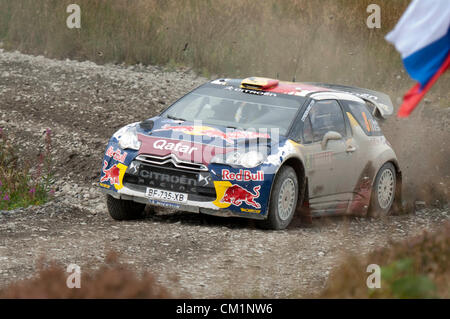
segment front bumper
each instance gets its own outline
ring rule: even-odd
[[[192,213],[200,213],[223,217],[241,217],[262,220],[266,218],[266,215],[253,213],[252,215],[247,212],[241,212],[228,209],[223,209],[219,208],[211,202],[195,201],[188,200],[188,204],[182,204],[153,200],[148,198],[144,192],[134,190],[125,186],[120,189],[120,192],[115,191],[101,187],[100,189],[104,194],[109,195],[117,199],[127,200],[131,200],[135,202],[145,204],[167,208],[169,208]]]
[[[228,165],[208,162],[199,163],[190,161],[179,160],[174,154],[164,155],[152,155],[131,150],[124,150],[119,147],[116,140],[112,137],[105,153],[99,185],[103,192],[119,199],[128,200],[155,206],[160,206],[188,212],[201,213],[222,216],[235,216],[261,220],[267,218],[270,193],[275,169],[280,163],[270,160],[254,168],[232,167]],[[147,197],[147,187],[187,194],[187,201],[182,203],[156,200]],[[281,159],[282,151],[280,154],[274,155],[277,159]]]

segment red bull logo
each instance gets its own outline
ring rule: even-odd
[[[121,152],[120,149],[114,150],[114,149],[111,145],[106,152],[105,154],[106,156],[114,158],[114,160],[124,163],[127,156],[128,155],[127,152]]]
[[[104,161],[103,171],[104,175],[101,177],[100,181],[101,183],[105,182],[109,182],[112,184],[119,184],[120,170],[117,166],[118,165],[115,165],[108,169],[106,169],[108,162],[106,161]]]
[[[240,169],[238,173],[234,173],[227,169],[223,169],[222,172],[222,180],[226,180],[247,181],[264,181],[264,172],[262,171],[257,171],[256,173],[252,173],[250,170],[246,170]]]
[[[232,204],[236,206],[240,206],[244,201],[248,205],[258,209],[262,206],[254,200],[259,198],[260,194],[259,190],[261,186],[259,185],[253,188],[254,195],[249,191],[238,185],[232,185],[231,187],[227,188],[220,202],[223,203],[228,203]]]
[[[224,132],[218,129],[212,127],[204,126],[173,126],[166,124],[161,128],[153,131],[163,131],[170,130],[187,134],[191,135],[208,136],[215,138],[220,138],[225,140],[229,143],[233,143],[233,141],[237,139],[250,138],[269,138],[270,136],[269,134],[256,132],[240,131]]]

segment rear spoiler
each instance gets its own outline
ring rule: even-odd
[[[312,85],[352,94],[368,102],[374,106],[372,112],[374,116],[384,119],[393,114],[394,108],[390,97],[386,94],[379,92],[367,89],[362,88],[339,85],[323,83],[313,83],[304,83],[307,84]]]

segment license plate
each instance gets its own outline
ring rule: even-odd
[[[148,187],[146,191],[146,196],[150,198],[151,199],[155,199],[179,203],[186,203],[187,201],[188,195],[184,193],[181,193],[170,191],[158,189]]]

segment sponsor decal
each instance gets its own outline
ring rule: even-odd
[[[366,93],[359,93],[354,91],[350,91],[344,90],[340,88],[339,91],[342,91],[353,95],[359,97],[377,101],[378,99],[378,97],[377,96]]]
[[[259,190],[261,186],[259,185],[254,187],[253,190],[254,193],[251,192],[238,185],[234,184],[226,189],[223,196],[220,201],[222,203],[233,204],[231,205],[239,206],[243,203],[258,209],[262,206],[254,200],[259,198],[260,194]]]
[[[161,150],[168,150],[177,152],[182,153],[190,154],[198,148],[194,147],[191,147],[191,146],[181,142],[175,143],[164,140],[160,139],[162,140],[157,140],[153,143],[153,147],[156,149]]]
[[[367,131],[369,132],[371,131],[371,127],[367,118],[367,114],[366,116],[365,112],[362,112],[362,116],[363,116]]]
[[[387,141],[385,137],[383,136],[378,136],[376,137],[370,137],[369,139],[374,145],[378,145],[387,144]]]
[[[315,103],[314,100],[312,100],[305,111],[301,119],[303,123],[307,117],[308,116],[310,111],[312,107]]]
[[[133,175],[138,175],[139,170],[140,166],[140,163],[135,161],[132,161],[130,165],[127,170],[127,173]]]
[[[100,183],[99,186],[105,188],[109,189],[110,187],[110,185],[102,183]]]
[[[158,156],[166,156],[173,153],[179,160],[205,164],[209,164],[210,160],[216,155],[225,153],[233,150],[233,147],[220,147],[208,144],[199,143],[176,139],[148,136],[142,134],[138,134],[139,141],[141,141],[142,145],[139,151],[139,154],[150,154]],[[186,152],[179,152],[184,151]]]
[[[228,79],[218,79],[213,81],[212,80],[211,84],[226,85],[227,85],[227,83]]]
[[[288,95],[303,96],[304,96],[308,93],[303,92],[291,91],[287,92],[289,93],[285,93]]]
[[[137,184],[141,185],[150,186],[156,188],[160,188],[173,191],[182,192],[197,193],[197,186],[204,187],[208,186],[210,183],[211,177],[205,175],[201,177],[196,174],[183,174],[158,170],[156,170],[147,166],[141,165],[138,175]]]
[[[333,152],[331,151],[323,151],[325,152],[320,152],[312,154],[307,155],[306,157],[306,161],[305,166],[309,169],[316,168],[327,165],[331,163],[333,158]]]
[[[170,130],[190,135],[208,136],[214,138],[221,138],[230,143],[237,139],[250,138],[270,138],[270,134],[248,131],[239,131],[224,132],[216,128],[211,127],[207,126],[190,126],[172,125],[167,124],[158,129],[153,131],[161,131]]]
[[[122,153],[120,149],[118,149],[114,150],[113,146],[110,146],[107,150],[105,154],[108,157],[112,158],[117,161],[121,163],[124,163],[126,158],[128,154],[129,153],[125,152]]]
[[[112,185],[118,190],[122,188],[123,187],[122,183],[123,177],[127,168],[128,167],[120,163],[116,165],[114,165],[108,169],[107,170],[108,162],[104,160],[104,165],[102,171],[103,172],[102,176],[100,180],[100,183],[108,182]]]
[[[149,199],[149,204],[154,205],[170,208],[174,208],[177,209],[181,207],[181,205],[174,203],[159,201],[160,200]]]
[[[151,179],[157,181],[184,185],[195,186],[197,185],[197,180],[192,178],[190,178],[184,175],[171,175],[157,172],[149,170],[150,169],[141,169],[139,172],[139,176],[146,179]]]
[[[241,209],[242,212],[253,213],[258,213],[258,214],[262,211],[260,210],[254,209],[242,208]]]
[[[264,172],[262,171],[257,171],[256,173],[252,173],[250,170],[246,170],[240,169],[238,173],[234,173],[227,169],[223,169],[222,172],[222,180],[241,181],[264,181]]]
[[[264,96],[270,96],[275,97],[278,95],[272,92],[255,90],[240,88],[235,87],[231,86],[226,86],[224,89],[231,91],[239,92],[244,93],[259,95]]]
[[[381,131],[381,129],[378,123],[375,119],[370,119],[371,126],[373,131]]]
[[[208,173],[199,173],[198,178],[198,185],[204,187],[210,184],[212,179],[211,180],[211,175]]]
[[[359,124],[350,112],[346,112],[348,117],[350,121],[350,123],[352,127],[356,127],[360,125]]]

